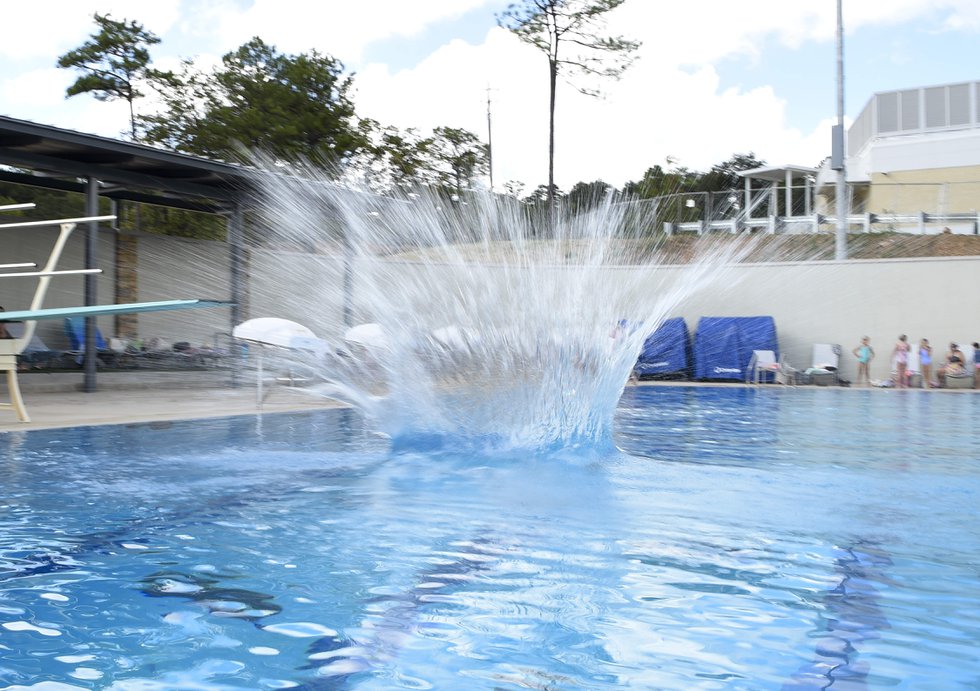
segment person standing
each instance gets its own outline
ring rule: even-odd
[[[975,342],[971,344],[974,351],[974,388],[980,388],[980,343]]]
[[[858,361],[856,385],[860,386],[863,377],[865,384],[870,386],[870,380],[869,376],[870,368],[870,363],[874,356],[874,351],[870,344],[870,339],[867,335],[861,339],[861,343],[852,351]]]
[[[896,343],[892,354],[892,358],[897,374],[896,386],[900,388],[906,388],[908,383],[907,378],[908,357],[909,353],[909,346],[906,335],[902,333]]]
[[[932,356],[931,358],[932,349],[928,339],[922,338],[919,344],[919,357],[920,365],[923,381],[923,388],[930,388],[933,384],[931,374]]]

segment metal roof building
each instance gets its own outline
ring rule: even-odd
[[[240,305],[243,288],[244,208],[253,194],[254,174],[246,167],[168,151],[148,146],[0,116],[0,167],[0,181],[86,194],[86,216],[97,216],[99,197],[137,202],[224,215],[228,220],[227,240],[231,249],[231,326],[240,322]],[[98,268],[98,222],[86,225],[85,268]],[[94,390],[96,360],[93,343],[85,361],[85,390]],[[95,305],[97,300],[94,277],[87,275],[85,283],[85,305]],[[87,331],[94,335],[94,325]]]

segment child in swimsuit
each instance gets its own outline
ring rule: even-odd
[[[932,349],[927,338],[920,339],[919,352],[920,364],[923,381],[923,387],[927,388],[933,385],[931,378],[931,355]]]
[[[870,338],[866,336],[862,338],[860,345],[852,351],[858,361],[857,372],[857,379],[856,384],[861,385],[862,376],[866,385],[870,385],[869,373],[870,367],[870,362],[874,356],[874,351],[870,344]]]
[[[977,388],[980,383],[980,343],[975,342],[971,344],[974,350],[974,387]]]
[[[893,360],[896,370],[896,386],[900,388],[907,388],[907,372],[909,348],[906,335],[901,334],[893,350]]]

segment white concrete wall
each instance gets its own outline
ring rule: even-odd
[[[963,258],[871,260],[733,266],[723,287],[715,286],[691,296],[673,316],[684,316],[692,333],[700,316],[747,316],[770,315],[775,318],[781,351],[799,369],[810,365],[813,343],[839,343],[845,352],[841,363],[843,377],[854,379],[856,362],[850,352],[866,334],[878,353],[872,365],[872,379],[889,376],[891,350],[899,334],[906,333],[911,343],[929,337],[938,359],[953,339],[963,347],[980,338],[980,293],[973,284],[980,274],[980,257]],[[302,322],[323,336],[334,335],[342,328],[343,264],[340,258],[251,250],[249,317],[278,316]],[[140,236],[140,300],[230,297],[227,245],[149,235]],[[172,342],[214,343],[215,334],[230,331],[230,317],[228,309],[203,309],[139,315],[140,334],[145,340],[158,335]],[[45,261],[56,231],[0,232],[0,263],[18,261]],[[55,279],[46,306],[80,305],[84,301],[80,276]],[[99,302],[113,302],[113,240],[111,232],[102,232],[99,265],[107,271],[99,279]],[[34,283],[18,279],[1,279],[0,304],[10,310],[28,307]],[[51,348],[66,347],[60,320],[39,323],[39,334]],[[62,269],[82,267],[84,233],[78,231],[61,262]],[[365,289],[364,262],[354,265],[355,311],[360,321],[371,319],[358,299]],[[607,270],[611,281],[632,279],[628,273],[646,270],[626,267]],[[113,318],[100,318],[99,325],[106,337],[114,335]],[[408,263],[398,271],[435,271]],[[680,272],[674,268],[663,268],[658,275]]]
[[[155,235],[140,234],[138,238],[138,277],[139,285],[138,302],[180,299],[204,299],[229,300],[231,295],[229,263],[229,246],[223,242],[194,240]],[[216,343],[216,334],[231,332],[230,308],[206,308],[142,313],[138,315],[139,333],[144,340],[159,337],[171,342],[186,341],[196,345]],[[107,253],[99,264],[104,265],[111,263],[112,255]],[[104,302],[113,302],[111,293],[103,297]],[[112,332],[112,319],[107,334]]]
[[[980,341],[980,297],[972,287],[980,271],[980,257],[924,259],[869,260],[745,266],[734,269],[738,283],[720,293],[700,296],[688,302],[681,312],[693,332],[700,316],[745,316],[770,315],[775,318],[781,351],[793,366],[801,368],[811,365],[813,343],[838,343],[844,350],[840,367],[844,378],[855,379],[857,363],[851,352],[865,334],[877,352],[871,368],[871,378],[886,378],[891,371],[890,356],[899,334],[906,334],[913,345],[925,336],[932,343],[935,359],[942,357],[952,339],[967,351],[970,342]]]

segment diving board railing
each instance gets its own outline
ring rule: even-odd
[[[174,300],[151,302],[54,308],[42,308],[51,279],[58,276],[101,273],[101,269],[56,270],[56,266],[72,232],[79,223],[84,223],[115,220],[115,215],[107,215],[46,221],[29,221],[5,224],[0,224],[0,230],[60,225],[60,233],[43,268],[38,271],[0,272],[0,278],[37,278],[38,282],[29,309],[0,313],[0,322],[11,321],[22,321],[26,324],[23,334],[17,338],[0,339],[0,371],[6,371],[10,403],[0,403],[0,407],[12,407],[21,422],[30,422],[17,379],[17,356],[21,354],[30,342],[34,334],[37,320],[76,316],[91,317],[103,315],[210,307],[230,307],[234,303],[214,300]],[[0,269],[32,268],[37,265],[31,263],[0,265]],[[11,210],[10,206],[22,208],[32,208],[34,204],[1,206],[0,211]]]
[[[16,203],[14,204],[0,205],[0,212],[9,211],[23,210],[27,210],[35,208],[36,204],[34,203]]]
[[[57,272],[56,266],[71,234],[78,222],[96,222],[102,220],[114,220],[116,216],[98,216],[94,217],[65,219],[49,221],[30,221],[5,224],[0,224],[0,230],[20,228],[60,226],[60,232],[42,270],[33,272],[0,273],[0,278],[13,278],[36,277],[38,281],[28,312],[32,312],[41,309],[51,280],[56,276],[82,272],[89,273],[93,270],[86,269]],[[6,371],[9,398],[10,403],[0,403],[0,407],[13,407],[21,423],[30,421],[20,390],[17,375],[17,358],[25,349],[33,337],[37,322],[26,318],[24,331],[20,337],[0,340],[0,371]],[[1,313],[5,321],[10,319],[10,313]]]

